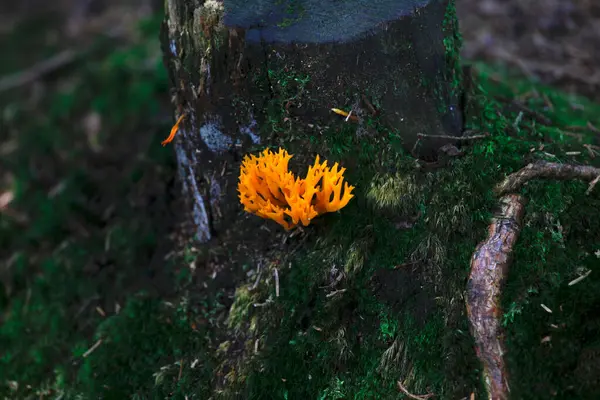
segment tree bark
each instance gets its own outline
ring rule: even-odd
[[[462,133],[462,88],[458,55],[460,40],[453,0],[357,0],[335,1],[309,0],[166,0],[166,15],[161,38],[166,65],[172,81],[176,117],[185,116],[174,142],[183,186],[198,240],[206,243],[228,228],[239,213],[236,188],[241,157],[253,148],[286,144],[298,158],[318,153],[327,156],[329,137],[334,134],[354,135],[353,146],[366,139],[378,143],[378,151],[411,151],[424,158],[435,158],[438,149]],[[332,107],[352,114],[347,119],[333,112]]]

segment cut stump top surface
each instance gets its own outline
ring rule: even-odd
[[[380,24],[393,21],[412,14],[419,8],[423,7],[436,0],[299,0],[295,1],[283,0],[224,0],[224,24],[229,27],[246,28],[246,40],[252,42],[264,41],[270,43],[322,43],[351,41],[377,28]]]

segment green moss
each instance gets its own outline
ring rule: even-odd
[[[279,268],[280,297],[274,297],[274,280],[269,270],[251,292],[256,276],[239,286],[230,300],[212,279],[186,273],[194,260],[199,272],[204,265],[189,247],[180,258],[158,266],[178,277],[179,297],[165,301],[128,292],[127,282],[143,280],[157,248],[169,233],[159,234],[150,213],[131,207],[140,194],[130,188],[151,187],[144,178],[151,171],[160,170],[151,182],[166,182],[173,175],[172,162],[160,146],[152,145],[120,165],[128,177],[119,185],[101,186],[113,197],[98,189],[97,175],[81,168],[89,157],[81,149],[88,146],[67,118],[87,115],[86,103],[102,116],[107,135],[99,139],[109,150],[135,128],[147,131],[139,118],[157,111],[151,93],[167,93],[164,71],[145,76],[139,73],[148,55],[139,51],[120,51],[81,74],[80,92],[62,92],[47,100],[48,120],[33,119],[17,107],[18,150],[5,159],[14,176],[15,203],[31,217],[26,233],[16,221],[0,219],[1,248],[11,249],[9,286],[0,286],[4,318],[0,333],[4,353],[0,359],[1,396],[37,399],[41,396],[136,397],[184,397],[192,392],[203,398],[265,398],[354,399],[398,398],[397,379],[413,393],[435,393],[441,399],[466,398],[472,391],[483,397],[478,365],[468,331],[463,294],[473,250],[483,238],[496,201],[491,190],[500,179],[535,159],[597,163],[582,145],[593,143],[593,132],[582,132],[580,140],[570,134],[570,125],[600,124],[600,106],[482,65],[475,86],[480,86],[466,120],[469,128],[489,132],[492,136],[464,147],[465,155],[450,161],[448,168],[424,170],[402,151],[397,132],[382,127],[378,118],[367,118],[365,126],[379,135],[357,137],[354,124],[330,124],[319,137],[286,121],[285,99],[308,101],[304,92],[308,77],[273,68],[266,83],[274,84],[264,135],[279,134],[271,143],[295,150],[310,148],[347,168],[346,179],[356,187],[356,197],[342,211],[320,217],[300,235],[287,239],[288,246],[269,248],[268,257],[284,261]],[[597,190],[585,197],[586,183],[538,181],[521,190],[530,201],[503,299],[512,394],[517,398],[598,398],[598,362],[600,329],[596,317],[600,296],[600,280],[596,273],[600,252],[600,201]],[[49,200],[45,181],[32,179],[30,160],[40,158],[63,173],[64,189]],[[118,297],[121,312],[109,311],[106,319],[92,309],[85,317],[74,317],[89,294],[111,291]],[[514,111],[500,96],[511,99],[535,90],[553,102],[551,110],[542,95],[524,100],[527,106],[553,120],[552,126],[541,125],[535,116]],[[89,265],[105,265],[108,242],[114,273],[102,282],[84,272]],[[100,217],[107,206],[118,215],[108,228]],[[89,236],[73,234],[72,222],[84,221]],[[157,144],[170,126],[161,126],[149,140]],[[97,210],[87,207],[87,199],[109,199]],[[568,282],[591,271],[584,280],[571,287]],[[237,243],[228,241],[220,252],[227,254]],[[82,356],[101,338],[103,343],[86,357]],[[168,190],[161,185],[152,198],[160,198]],[[446,51],[457,48],[455,36]],[[211,287],[191,286],[198,280]],[[554,310],[547,314],[540,303]]]
[[[523,157],[546,158],[547,154],[529,151],[539,146],[540,135],[556,140],[545,145],[558,155],[581,144],[562,133],[561,126],[594,119],[599,106],[577,99],[588,108],[585,113],[569,108],[565,96],[536,84],[535,88],[553,98],[555,110],[562,110],[555,127],[541,126],[525,115],[516,137],[507,130],[516,113],[504,111],[492,95],[516,96],[532,88],[532,84],[511,78],[511,86],[495,84],[487,79],[488,71],[482,67],[475,113],[466,116],[470,127],[491,132],[490,140],[474,142],[462,157],[453,160],[448,168],[422,173],[409,158],[392,151],[394,157],[385,157],[392,144],[372,141],[364,148],[348,138],[345,125],[328,135],[329,154],[348,168],[347,179],[357,186],[355,200],[335,215],[324,216],[318,226],[308,228],[311,237],[303,252],[295,255],[280,284],[282,296],[258,314],[256,335],[264,339],[259,355],[243,360],[247,399],[261,399],[268,393],[277,398],[348,396],[355,398],[396,398],[395,380],[399,379],[414,393],[434,392],[439,398],[458,398],[482,392],[479,367],[468,330],[463,295],[471,254],[483,238],[496,201],[491,190],[505,175],[525,165]],[[595,354],[596,322],[583,320],[598,301],[595,279],[585,278],[590,289],[583,298],[565,284],[596,262],[600,217],[594,211],[600,204],[597,196],[582,196],[587,185],[577,182],[538,182],[529,185],[524,193],[531,200],[504,297],[513,393],[522,398],[531,398],[531,383],[548,378],[561,393],[575,393],[568,382],[577,382],[593,392],[599,388],[582,380],[592,372],[577,365],[578,349],[589,349],[586,354]],[[568,325],[562,333],[556,333],[564,350],[546,360],[552,350],[539,344],[553,318]],[[373,277],[388,269],[387,280],[397,279],[397,290],[389,293],[376,288]],[[394,218],[420,215],[410,228],[396,228]],[[393,162],[393,172],[381,172],[381,156]],[[563,312],[550,316],[539,306],[540,302]],[[412,284],[417,288],[406,299],[400,295]],[[342,270],[344,277],[333,285]],[[582,140],[590,143],[591,133]],[[561,357],[569,361],[566,365],[560,363]]]
[[[455,0],[450,0],[448,4],[442,27],[445,35],[443,41],[446,53],[446,62],[448,65],[447,71],[451,71],[452,75],[446,82],[451,82],[452,89],[456,94],[462,86],[462,78],[460,56],[460,51],[462,44],[462,38],[458,24],[458,18],[456,13]]]
[[[245,324],[250,320],[250,312],[253,307],[253,304],[258,302],[247,286],[243,286],[236,289],[234,302],[229,311],[228,320],[228,326],[236,331],[240,331]]]
[[[455,5],[455,1],[452,0],[448,2],[442,25],[446,67],[444,70],[444,76],[439,79],[433,86],[433,91],[437,100],[437,108],[439,113],[443,114],[447,113],[449,108],[452,104],[449,99],[459,99],[463,88],[460,49],[462,45],[462,39],[459,28]],[[450,90],[446,90],[448,85]]]
[[[286,17],[284,17],[282,21],[277,24],[278,27],[283,29],[292,25],[304,17],[306,11],[300,1],[296,0],[279,0],[274,3],[276,4],[285,6],[285,11]]]

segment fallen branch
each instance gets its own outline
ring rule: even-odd
[[[65,50],[25,70],[0,78],[0,92],[22,86],[37,80],[46,75],[71,63],[77,58],[78,54],[72,50]]]
[[[476,344],[476,352],[483,365],[483,376],[489,399],[498,400],[507,399],[509,390],[507,372],[503,356],[505,352],[500,320],[501,315],[500,302],[501,287],[507,273],[512,256],[513,249],[518,237],[524,213],[525,200],[521,195],[510,194],[500,198],[500,209],[491,222],[487,239],[478,245],[471,259],[471,271],[467,286],[467,312],[472,334]]]
[[[577,165],[565,164],[543,161],[530,164],[518,171],[506,177],[504,181],[497,185],[494,190],[497,195],[502,195],[519,190],[528,180],[538,178],[564,180],[577,179],[594,182],[600,175],[600,168],[584,165]],[[591,184],[588,192],[594,187]]]

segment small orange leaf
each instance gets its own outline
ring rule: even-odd
[[[163,147],[165,146],[173,140],[179,128],[179,125],[185,116],[184,112],[178,119],[174,126],[172,128],[169,135],[165,140],[160,143]]]
[[[331,111],[339,115],[346,117],[350,114],[349,113],[344,111],[340,109],[334,108],[332,108]]]

